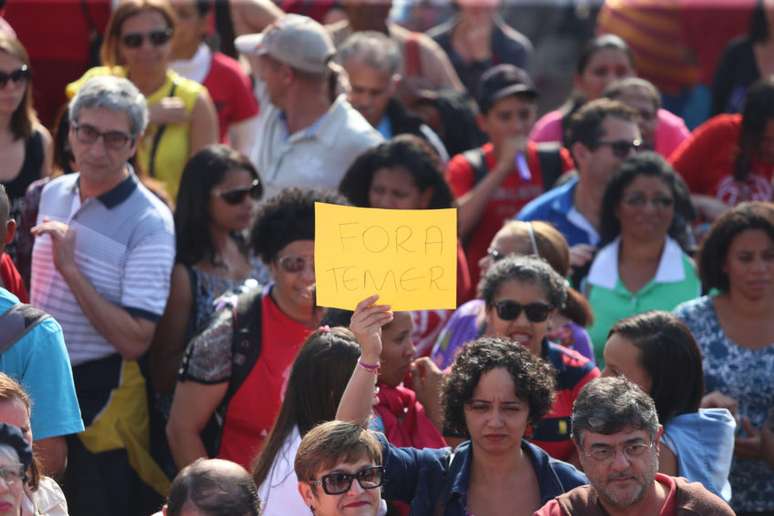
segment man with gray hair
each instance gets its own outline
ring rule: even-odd
[[[658,472],[660,439],[663,433],[653,400],[635,384],[622,377],[607,377],[594,380],[584,387],[574,404],[572,419],[572,434],[582,467],[591,484],[568,491],[549,502],[536,512],[535,516],[632,515],[657,515],[662,516],[681,515],[730,516],[735,514],[724,501],[704,488],[700,483],[689,483],[685,478],[668,476]]]
[[[42,190],[36,227],[31,230],[35,238],[32,262],[32,304],[54,316],[61,324],[72,366],[78,398],[86,430],[68,440],[68,468],[64,482],[71,511],[75,514],[135,514],[146,509],[136,504],[144,498],[131,490],[139,478],[151,485],[158,472],[141,443],[148,443],[147,405],[144,379],[137,361],[146,352],[167,300],[175,251],[174,226],[170,210],[138,181],[130,162],[149,119],[145,97],[126,79],[103,75],[87,81],[69,105],[70,130],[68,135],[78,172],[53,179]]]
[[[449,156],[440,138],[419,118],[410,114],[395,95],[401,77],[400,72],[402,58],[396,42],[385,34],[374,31],[353,32],[338,50],[337,59],[347,73],[350,86],[347,99],[385,139],[402,134],[412,134],[428,141],[436,149],[443,162],[447,161]]]
[[[335,73],[330,64],[336,51],[329,35],[319,23],[305,16],[289,14],[270,25],[260,34],[251,34],[238,37],[235,42],[236,48],[250,60],[256,82],[255,88],[260,107],[256,137],[251,158],[264,180],[266,198],[272,197],[285,187],[336,189],[342,177],[353,161],[365,151],[381,142],[382,138],[350,104],[343,95],[336,96],[334,92]]]

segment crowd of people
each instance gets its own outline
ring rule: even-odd
[[[750,33],[729,43],[715,77],[715,116],[691,131],[681,117],[663,107],[664,92],[642,76],[626,34],[598,33],[578,55],[571,97],[540,117],[541,85],[530,76],[534,45],[500,16],[498,1],[456,0],[452,17],[423,34],[392,21],[390,1],[120,0],[97,14],[73,0],[67,13],[85,17],[94,39],[81,67],[27,53],[29,24],[0,19],[0,514],[12,515],[454,516],[618,514],[774,515],[774,81],[769,32],[774,29],[774,4],[763,0],[750,13]],[[369,290],[351,311],[318,306],[315,277],[315,202],[392,210],[457,210],[456,310],[394,311]],[[61,94],[56,121],[46,116]],[[37,98],[58,83],[56,97]],[[7,0],[8,15],[23,0]]]

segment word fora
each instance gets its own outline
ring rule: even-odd
[[[369,225],[359,229],[360,224],[356,222],[347,222],[338,224],[338,235],[342,251],[346,252],[363,250],[372,254],[411,254],[420,252],[426,255],[434,254],[439,257],[443,254],[444,240],[444,234],[440,227],[431,225],[424,228],[424,234],[407,225],[398,225],[393,230],[377,225]]]

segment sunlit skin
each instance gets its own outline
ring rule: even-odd
[[[525,311],[522,310],[518,317],[510,322],[500,319],[494,306],[499,302],[505,300],[515,301],[523,305],[535,302],[548,303],[546,293],[538,284],[530,282],[524,282],[514,279],[506,281],[500,285],[495,294],[492,307],[488,308],[486,312],[486,336],[504,337],[517,342],[528,349],[536,356],[541,356],[542,343],[548,330],[550,320],[555,311],[553,310],[546,321],[540,322],[532,322],[527,319]]]
[[[515,254],[524,255],[531,253],[531,248],[529,243],[519,235],[515,235],[509,228],[504,228],[496,233],[489,247],[497,252],[500,256],[504,256],[515,253]],[[480,275],[482,278],[494,263],[493,258],[487,254],[479,260],[478,264],[480,269]]]
[[[652,387],[652,380],[650,376],[640,363],[641,357],[641,351],[628,339],[618,334],[613,334],[607,341],[604,350],[605,369],[602,373],[602,377],[617,376],[623,376],[639,386],[644,392],[649,393]]]
[[[16,82],[9,79],[4,87],[0,88],[0,115],[7,116],[11,116],[19,106],[21,101],[28,86],[28,80],[23,80]],[[6,74],[10,74],[22,68],[24,64],[21,60],[7,53],[0,51],[0,71]]]
[[[385,115],[386,109],[390,99],[394,94],[399,76],[375,68],[355,58],[351,58],[343,64],[348,76],[350,87],[348,94],[348,99],[354,108],[358,110],[372,126],[376,127]]]
[[[587,101],[595,100],[600,97],[607,86],[617,80],[634,76],[635,72],[627,54],[621,50],[610,48],[603,48],[596,51],[591,57],[582,73],[575,78],[575,86],[584,96]]]
[[[384,326],[382,330],[382,351],[380,357],[380,368],[379,381],[391,387],[396,387],[402,382],[411,367],[414,351],[414,347],[411,337],[413,322],[409,312],[394,312],[392,322]]]
[[[528,136],[535,122],[537,115],[537,105],[534,99],[521,95],[512,95],[496,101],[489,111],[479,117],[479,125],[487,135],[497,150],[508,139]]]
[[[363,489],[359,484],[357,480],[353,480],[351,487],[346,493],[335,495],[328,495],[321,485],[312,486],[305,482],[299,482],[299,491],[305,502],[310,508],[315,516],[376,516],[380,502],[381,488]],[[352,474],[374,465],[370,459],[363,458],[354,463],[340,463],[329,469],[321,470],[314,478],[319,479],[332,472],[339,472]]]
[[[380,168],[373,175],[368,193],[369,199],[369,207],[388,209],[427,209],[434,192],[431,187],[422,192],[417,186],[411,173],[402,167]]]
[[[646,147],[650,149],[655,148],[655,134],[658,123],[658,109],[654,100],[646,89],[637,86],[633,86],[626,89],[617,99],[626,105],[634,109],[638,114],[638,124],[643,142]]]
[[[166,30],[170,27],[163,15],[158,11],[150,9],[145,9],[126,19],[122,24],[118,47],[120,55],[129,73],[129,78],[133,79],[135,75],[142,77],[158,75],[164,73],[171,55],[172,45],[171,41],[159,46],[154,46],[147,36],[149,32]],[[121,39],[125,34],[139,33],[145,36],[140,47],[136,48],[130,48],[122,43]]]
[[[750,229],[741,232],[733,240],[728,250],[724,267],[724,271],[728,276],[731,295],[739,295],[749,300],[759,300],[772,297],[772,287],[774,287],[774,241],[762,230]]]
[[[466,426],[475,450],[491,454],[501,454],[520,449],[521,439],[527,428],[529,416],[529,405],[517,396],[513,380],[509,372],[503,368],[496,368],[482,374],[471,399],[465,406],[464,411]]]
[[[667,233],[674,217],[674,205],[666,206],[658,206],[652,201],[662,199],[670,199],[674,204],[674,198],[671,188],[663,179],[654,176],[640,175],[635,178],[623,191],[616,213],[620,223],[622,236],[626,239],[641,241],[663,240]],[[633,206],[626,200],[644,198],[646,202],[640,206]]]
[[[620,166],[622,162],[627,156],[622,158],[615,155],[610,145],[600,145],[593,149],[589,149],[579,143],[575,146],[582,146],[585,152],[575,153],[576,159],[580,158],[582,162],[578,164],[582,175],[586,174],[589,182],[599,189],[601,194],[612,176]],[[617,117],[607,116],[602,123],[602,136],[599,141],[616,141],[623,140],[631,142],[640,138],[640,132],[637,124]],[[631,150],[629,155],[633,154],[635,150]]]
[[[282,310],[291,317],[302,322],[308,322],[314,308],[314,289],[315,283],[314,260],[314,240],[296,240],[287,245],[278,253],[277,258],[268,266],[275,282],[272,296]],[[286,256],[300,256],[306,259],[305,269],[299,272],[287,272],[279,265],[279,261]]]
[[[226,203],[218,193],[250,188],[254,178],[249,172],[243,169],[234,169],[226,172],[221,182],[216,185],[210,198],[209,208],[211,223],[223,230],[230,232],[244,230],[250,226],[256,205],[256,201],[250,195],[246,195],[241,203],[234,205]]]

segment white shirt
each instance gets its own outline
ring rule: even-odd
[[[267,477],[258,488],[259,495],[263,508],[262,516],[275,516],[302,515],[311,514],[298,491],[298,481],[294,469],[294,461],[301,439],[298,427],[294,426],[291,432],[286,438],[276,456]]]
[[[290,187],[315,188],[337,190],[340,181],[353,161],[366,150],[381,143],[384,138],[348,103],[343,94],[339,96],[326,113],[311,126],[290,135],[282,112],[271,103],[263,81],[257,80],[255,90],[261,108],[253,149],[250,156],[264,182],[265,190],[264,198],[269,199],[283,189]]]

